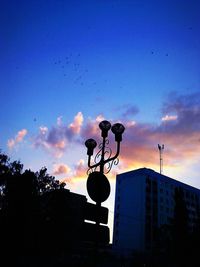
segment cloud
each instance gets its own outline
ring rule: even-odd
[[[75,181],[79,181],[81,179],[86,179],[88,175],[87,176],[87,171],[88,167],[86,165],[84,160],[82,159],[81,159],[75,164],[74,164],[73,168],[69,168],[69,166],[65,164],[58,164],[54,165],[54,170],[53,174],[56,175],[61,175],[61,174],[65,175],[68,174],[62,178],[58,180],[60,180],[60,182],[64,182],[67,184],[74,184]]]
[[[103,120],[105,120],[104,116],[101,114],[94,119],[88,118],[88,119],[84,125],[83,125],[81,133],[81,138],[82,140],[86,140],[90,138],[97,139],[95,140],[100,142],[101,135],[100,134],[99,123]]]
[[[165,115],[164,118],[163,116],[161,120],[164,121],[172,121],[177,120],[178,116],[176,115]]]
[[[136,115],[139,111],[138,107],[131,105],[129,105],[125,108],[127,109],[123,112],[122,116],[123,114],[123,117],[127,117]]]
[[[176,123],[173,125],[167,124],[165,128],[166,131],[180,133],[184,134],[188,134],[191,132],[193,133],[197,131],[200,131],[200,94],[199,92],[195,93],[186,95],[178,95],[177,93],[173,93],[169,94],[169,95],[163,106],[162,110],[164,114],[175,113],[177,117]]]
[[[79,178],[82,177],[87,177],[87,167],[84,160],[82,159],[80,159],[74,167],[75,170],[74,175],[74,176]]]
[[[120,111],[122,115],[123,118],[128,118],[134,116],[139,113],[139,108],[137,106],[130,104],[125,104],[123,105],[122,105],[116,108],[115,111]]]
[[[126,167],[135,165],[139,166],[156,166],[158,162],[157,144],[161,141],[165,143],[165,165],[170,166],[177,165],[177,161],[180,164],[189,159],[195,159],[199,156],[200,150],[199,138],[200,136],[200,93],[198,93],[187,95],[179,95],[174,93],[169,95],[163,106],[163,113],[173,113],[178,114],[173,116],[165,116],[160,125],[146,124],[137,123],[131,127],[127,126],[124,135],[124,141],[122,144],[122,153],[123,163]],[[174,123],[171,123],[172,119]]]
[[[53,175],[57,175],[66,174],[70,173],[71,170],[69,166],[65,164],[55,164],[54,166]]]
[[[120,120],[122,121],[126,129],[123,135],[123,139],[121,145],[121,149],[119,157],[120,161],[116,171],[122,172],[136,168],[145,167],[153,168],[159,170],[159,162],[158,143],[165,143],[164,158],[164,164],[165,168],[179,168],[189,161],[195,161],[199,158],[200,150],[200,93],[184,95],[179,95],[174,93],[169,95],[166,101],[164,102],[162,112],[163,114],[161,122],[159,125],[148,123],[142,123],[130,120],[126,118]],[[90,138],[94,138],[99,143],[101,140],[100,131],[98,125],[97,119],[91,120],[90,118],[82,128],[81,136],[83,140]],[[109,133],[110,144],[109,145],[114,155],[116,150],[116,146],[112,139],[112,133]],[[175,115],[163,115],[165,114],[177,114]],[[115,123],[114,121],[110,120],[111,124]],[[94,154],[97,153],[97,149]]]
[[[83,116],[81,112],[77,112],[79,113],[75,116],[74,121],[74,122],[69,125],[69,127],[74,134],[79,134],[81,129],[81,127],[83,123]]]
[[[61,116],[57,118],[57,124],[58,126],[62,125],[63,121],[62,123],[62,116]]]
[[[45,126],[41,126],[39,129],[39,133],[33,138],[33,143],[34,147],[38,148],[42,148],[49,152],[54,156],[58,158],[62,157],[64,152],[66,151],[70,143],[74,142],[78,142],[77,139],[79,136],[83,122],[83,116],[81,112],[78,112],[76,116],[74,117],[74,121],[68,125],[65,125],[62,120],[62,117],[58,117],[56,125],[52,126],[50,129]]]
[[[18,130],[17,136],[16,134],[15,138],[9,139],[7,143],[7,145],[9,149],[13,149],[18,143],[22,142],[24,138],[27,134],[28,133],[27,129],[23,129],[19,131]]]
[[[131,170],[137,168],[145,167],[152,168],[159,171],[159,157],[158,144],[165,144],[164,155],[164,169],[170,168],[177,169],[184,166],[189,162],[195,161],[199,158],[200,150],[200,93],[184,95],[180,95],[172,92],[168,97],[163,104],[161,115],[161,120],[159,124],[147,123],[141,123],[138,121],[132,120],[127,117],[124,111],[119,121],[126,127],[122,140],[119,158],[119,163],[116,167],[114,164],[112,170],[107,177],[115,177],[116,172],[118,173]],[[85,149],[84,143],[88,138],[92,138],[96,140],[98,145],[102,142],[101,132],[99,128],[100,121],[104,120],[105,116],[100,114],[95,118],[88,118],[83,121],[83,114],[79,111],[74,118],[73,122],[65,126],[60,118],[57,124],[49,129],[46,127],[40,127],[38,136],[35,140],[35,145],[44,148],[49,152],[53,152],[60,156],[67,150],[70,144],[74,145],[78,143]],[[81,159],[74,166],[70,166],[71,171],[69,171],[67,179],[87,178],[87,154],[85,150],[85,158]],[[116,152],[116,143],[113,134],[109,130],[109,137],[110,143],[106,145],[112,150],[112,157]],[[97,146],[94,152],[93,161],[96,154],[100,148]],[[108,119],[112,125],[118,121]],[[62,172],[58,168],[57,173]],[[110,154],[107,152],[105,158]]]
[[[10,139],[7,141],[7,145],[9,149],[12,149],[15,145],[15,140],[14,139]]]

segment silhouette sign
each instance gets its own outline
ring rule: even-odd
[[[97,221],[97,219],[100,223],[107,224],[108,222],[108,208],[104,207],[102,207],[98,208],[95,204],[89,203],[87,201],[85,208],[84,215],[84,219],[91,221]]]
[[[91,173],[90,173],[87,180],[87,190],[89,195],[92,200],[98,203],[104,202],[109,197],[110,193],[110,185],[108,180],[105,175],[99,172],[95,171]]]

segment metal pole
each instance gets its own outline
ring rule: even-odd
[[[161,147],[159,151],[160,153],[160,174],[162,174],[162,156]]]
[[[101,206],[101,201],[97,201],[96,204],[97,210],[96,208],[97,213],[96,226],[96,255],[98,259],[99,240],[100,236],[99,233],[100,219],[99,221]],[[100,167],[100,173],[104,174],[104,164],[105,164],[104,160],[105,148],[106,139],[107,138],[103,137],[102,148],[101,154]],[[100,189],[98,185],[99,191]],[[100,195],[100,192],[99,193]]]
[[[104,171],[104,166],[105,162],[104,161],[105,147],[106,138],[104,136],[103,138],[102,149],[101,154],[102,152],[101,156],[100,165],[100,173],[102,173],[103,175]]]
[[[159,153],[160,157],[160,174],[162,174],[163,170],[163,156],[162,158],[164,148],[164,144],[162,144],[162,146],[158,144]]]

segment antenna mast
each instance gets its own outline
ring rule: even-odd
[[[160,174],[162,174],[163,170],[163,156],[164,144],[160,145],[159,143],[158,145],[160,160]]]

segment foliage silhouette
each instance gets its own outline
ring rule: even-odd
[[[41,220],[42,209],[44,208],[41,204],[41,197],[49,192],[57,190],[64,190],[65,183],[61,184],[52,176],[47,173],[47,169],[43,168],[39,171],[34,173],[30,170],[23,171],[23,164],[19,161],[14,161],[12,162],[8,156],[0,152],[0,218],[1,240],[2,247],[1,252],[1,256],[2,262],[5,262],[5,266],[38,266],[43,254],[42,250],[45,250],[47,254],[41,266],[45,266],[48,261],[49,252],[44,249],[47,243],[43,243],[44,247],[39,251],[39,245],[42,233],[40,230],[42,221]],[[58,231],[55,229],[51,229],[52,232]]]

